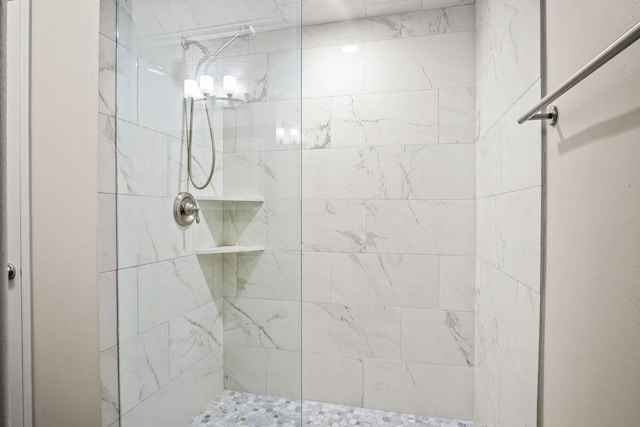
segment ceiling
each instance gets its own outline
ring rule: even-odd
[[[456,6],[468,4],[473,4],[475,0],[302,0],[302,13],[303,25],[310,25],[386,15],[400,13]]]

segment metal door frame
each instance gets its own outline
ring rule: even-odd
[[[19,8],[19,34],[7,35],[20,37],[19,110],[19,141],[20,151],[19,155],[20,181],[19,185],[20,199],[20,253],[22,312],[22,369],[23,427],[29,427],[33,425],[32,365],[31,316],[31,273],[30,254],[31,250],[30,225],[30,92],[29,85],[30,81],[30,0],[7,0]],[[7,99],[8,103],[13,100]]]

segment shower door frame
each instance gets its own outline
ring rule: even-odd
[[[19,201],[6,200],[9,205],[13,202],[19,203],[19,214],[17,218],[13,215],[9,215],[8,227],[19,227],[19,238],[8,242],[9,253],[14,252],[20,259],[13,259],[20,272],[15,279],[20,281],[21,319],[20,326],[9,322],[10,334],[19,326],[22,340],[21,348],[14,350],[21,353],[21,368],[22,382],[21,386],[22,404],[22,426],[15,427],[31,427],[33,422],[32,371],[31,316],[31,270],[30,255],[31,251],[30,238],[30,85],[30,0],[7,0],[18,8],[17,14],[20,22],[16,25],[17,31],[12,36],[19,38],[19,70],[18,74],[19,84],[19,96],[17,100],[7,98],[7,104],[12,102],[19,106],[15,112],[18,122],[16,131],[19,135],[18,141],[6,141],[18,145],[18,159],[8,159],[8,169],[12,169],[11,162],[15,162],[14,168],[18,169],[19,182],[14,184],[17,188]],[[14,303],[18,296],[9,297],[9,303]],[[9,366],[10,370],[17,367]]]

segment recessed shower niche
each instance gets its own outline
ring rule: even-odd
[[[100,154],[101,165],[112,165],[114,186],[102,196],[104,211],[116,213],[117,254],[101,276],[117,281],[117,339],[102,346],[103,380],[103,424],[124,426],[339,425],[355,420],[363,425],[534,425],[537,382],[537,298],[535,265],[539,265],[539,216],[539,175],[512,180],[510,162],[532,154],[540,145],[540,127],[530,123],[518,128],[511,116],[520,104],[539,95],[540,83],[534,58],[539,56],[538,9],[523,4],[511,20],[497,16],[501,1],[431,0],[409,1],[332,0],[206,1],[103,0],[103,23],[117,12],[117,29],[101,34],[102,80],[117,79],[114,94],[101,85],[101,118],[115,128]],[[186,191],[193,196],[191,226],[179,225],[174,217],[175,198]],[[521,218],[530,234],[518,234],[507,218]],[[504,396],[515,396],[517,411],[500,410]],[[506,34],[518,34],[516,50]],[[495,81],[514,81],[497,88]]]

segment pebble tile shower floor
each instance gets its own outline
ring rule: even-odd
[[[190,427],[223,427],[227,426],[268,427],[326,426],[333,427],[351,426],[372,427],[376,426],[389,427],[421,426],[426,427],[473,427],[470,422],[404,414],[310,401],[291,400],[283,398],[230,391],[224,391],[191,423]]]

